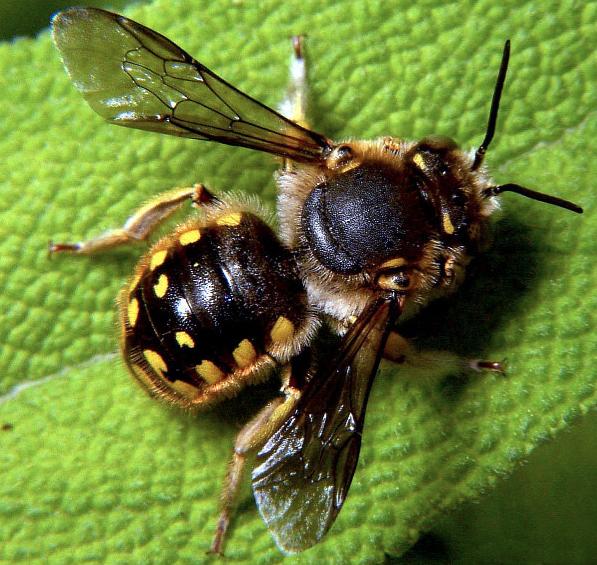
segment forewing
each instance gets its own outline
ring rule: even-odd
[[[178,136],[209,140],[261,150],[298,161],[317,161],[328,150],[329,144],[325,137],[302,127],[239,91],[206,68],[164,36],[122,16],[94,8],[70,8],[55,15],[52,24],[53,38],[72,81],[93,109],[104,118],[116,124]]]
[[[330,363],[322,365],[308,382],[294,410],[258,453],[252,476],[253,491],[260,512],[280,549],[288,553],[301,551],[317,543],[332,525],[346,497],[358,460],[367,399],[390,329],[397,317],[400,309],[397,301],[381,299],[371,304],[352,326],[342,340],[340,350]]]

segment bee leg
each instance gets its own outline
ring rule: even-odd
[[[300,35],[292,36],[292,45],[293,51],[290,63],[289,82],[286,97],[279,106],[279,111],[286,117],[296,123],[306,128],[310,128],[306,118],[308,89],[307,84],[307,73],[306,62],[304,56],[304,36]]]
[[[173,189],[151,200],[129,217],[121,228],[112,229],[97,237],[90,240],[74,243],[59,243],[49,242],[49,254],[60,253],[91,254],[135,242],[144,240],[164,221],[189,200],[196,206],[207,204],[217,199],[201,184],[196,184],[191,187]]]
[[[224,483],[221,498],[221,510],[211,547],[208,553],[222,554],[224,540],[234,508],[242,478],[247,456],[259,450],[284,421],[294,406],[300,395],[299,391],[288,384],[290,379],[290,368],[286,367],[284,373],[282,389],[285,395],[274,400],[267,405],[250,421],[241,429],[236,438],[232,457]]]
[[[420,350],[415,347],[405,338],[394,331],[389,336],[383,354],[384,358],[399,364],[409,365],[409,369],[422,370],[427,377],[433,375],[437,376],[455,374],[472,369],[477,372],[486,371],[505,373],[505,362],[464,358],[453,352],[441,350]]]

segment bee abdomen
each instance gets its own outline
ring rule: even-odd
[[[282,245],[270,227],[253,213],[227,209],[207,221],[188,223],[154,246],[140,262],[132,280],[122,291],[121,300],[122,344],[124,356],[134,376],[151,392],[181,405],[202,404],[235,394],[243,385],[261,379],[279,362],[285,362],[298,352],[308,340],[317,321],[308,311],[306,295],[290,253]]]

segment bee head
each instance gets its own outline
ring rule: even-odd
[[[370,288],[396,291],[421,296],[435,288],[450,290],[457,286],[459,274],[472,256],[484,247],[487,219],[498,206],[495,196],[508,191],[581,213],[582,209],[573,203],[513,184],[496,185],[489,180],[483,161],[496,129],[498,111],[509,59],[510,45],[508,40],[505,45],[491,105],[485,137],[476,151],[462,151],[450,137],[428,136],[416,142],[387,138],[371,141],[349,141],[330,146],[324,162],[318,170],[305,176],[312,188],[306,191],[296,216],[302,249],[307,251],[309,269],[316,272],[324,285],[332,279]]]

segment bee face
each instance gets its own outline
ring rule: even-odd
[[[435,225],[445,237],[461,237],[464,245],[471,245],[470,239],[474,239],[478,223],[483,221],[495,208],[495,202],[488,202],[482,193],[490,184],[483,171],[471,170],[473,162],[469,154],[464,153],[451,138],[437,137],[427,137],[415,144],[407,158],[415,166],[410,169],[420,185],[422,196],[434,210]]]

